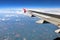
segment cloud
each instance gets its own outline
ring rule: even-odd
[[[34,10],[35,11],[47,13],[60,15],[60,8],[27,8],[27,10]],[[13,13],[20,14],[24,14],[22,8],[6,8],[4,9],[0,9],[0,13]]]
[[[10,18],[0,18],[0,21],[3,21],[10,20]]]
[[[19,8],[12,8],[8,9],[10,8],[6,8],[4,9],[0,9],[0,13],[13,13],[22,14],[22,10]]]

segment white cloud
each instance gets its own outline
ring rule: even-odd
[[[9,8],[11,9],[7,8],[5,9],[0,9],[0,13],[13,13],[22,14],[22,12],[20,8]]]
[[[0,18],[0,21],[10,20],[10,18]]]
[[[60,15],[60,8],[27,8],[28,10],[32,10],[40,12],[48,13]],[[13,13],[20,14],[24,14],[22,8],[7,8],[5,9],[0,9],[0,13]]]

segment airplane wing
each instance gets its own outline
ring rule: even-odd
[[[46,21],[58,26],[60,29],[60,15],[57,15],[45,13],[35,11],[29,10],[30,13],[31,11],[31,15],[33,15],[37,17],[39,17]]]
[[[47,13],[36,11],[32,10],[28,10],[28,12],[32,18],[33,17],[36,16],[37,17],[41,19],[41,20],[36,21],[36,23],[42,23],[47,22],[51,23],[55,25],[59,28],[60,28],[60,15]],[[60,33],[60,30],[59,31]],[[55,30],[55,32],[56,32],[56,31]]]

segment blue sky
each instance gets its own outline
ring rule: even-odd
[[[60,0],[0,0],[0,8],[60,8]]]

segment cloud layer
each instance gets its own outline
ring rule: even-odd
[[[35,11],[47,13],[60,15],[60,8],[27,8],[27,10],[34,10]],[[15,9],[12,8],[10,9],[0,9],[0,13],[12,13],[23,14],[23,9],[21,8],[13,8]]]

